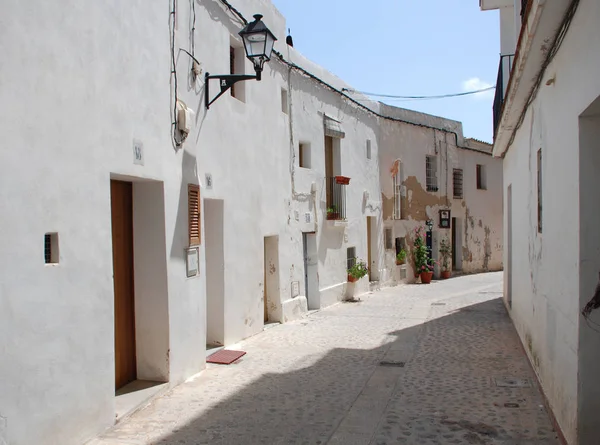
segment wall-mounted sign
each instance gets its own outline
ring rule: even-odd
[[[187,248],[186,259],[187,277],[193,277],[198,275],[199,269],[199,251],[197,247]]]
[[[439,213],[439,227],[442,228],[449,229],[451,226],[451,211],[449,210],[440,210]]]
[[[212,174],[208,173],[206,173],[205,176],[205,183],[206,189],[211,190],[213,187],[213,183]]]
[[[143,144],[141,141],[133,139],[133,160],[134,164],[140,165],[144,166],[144,161]]]
[[[290,284],[292,284],[291,291],[291,297],[293,298],[298,296],[299,294],[299,283],[298,281],[294,281]]]

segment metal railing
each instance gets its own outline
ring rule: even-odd
[[[327,206],[327,220],[346,220],[346,189],[347,185],[339,183],[335,176],[326,178]]]
[[[507,55],[501,55],[499,66],[493,106],[493,114],[494,136],[496,136],[498,126],[502,116],[502,112],[506,90],[510,76],[514,59],[514,54]]]

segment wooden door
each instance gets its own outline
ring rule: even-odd
[[[115,337],[115,388],[118,389],[136,379],[135,315],[134,304],[134,269],[133,246],[133,208],[132,183],[112,180],[111,185],[111,205],[112,227],[113,261],[114,303]]]

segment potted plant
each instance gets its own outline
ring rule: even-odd
[[[420,275],[422,284],[430,284],[433,277],[434,265],[434,261],[430,259],[427,259],[425,263],[421,267],[421,273]]]
[[[354,283],[363,277],[367,275],[369,271],[365,262],[356,258],[353,266],[347,269],[348,277],[348,282]]]
[[[396,265],[400,265],[405,264],[407,252],[406,251],[403,247],[398,253],[396,256]]]
[[[446,279],[450,278],[451,274],[450,265],[450,260],[452,253],[452,249],[450,244],[448,240],[445,238],[441,240],[440,245],[439,252],[441,256],[442,260],[442,267],[441,278]]]
[[[433,262],[429,257],[429,250],[426,245],[425,238],[422,227],[417,227],[413,233],[413,248],[412,250],[415,269],[415,277],[421,277],[422,284],[427,284],[431,282],[433,271]]]
[[[337,210],[336,206],[332,206],[327,209],[327,220],[338,220],[339,218],[339,213]]]

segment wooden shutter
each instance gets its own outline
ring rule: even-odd
[[[200,189],[198,185],[188,184],[188,209],[189,231],[189,245],[192,246],[201,244],[201,234],[200,211]]]

